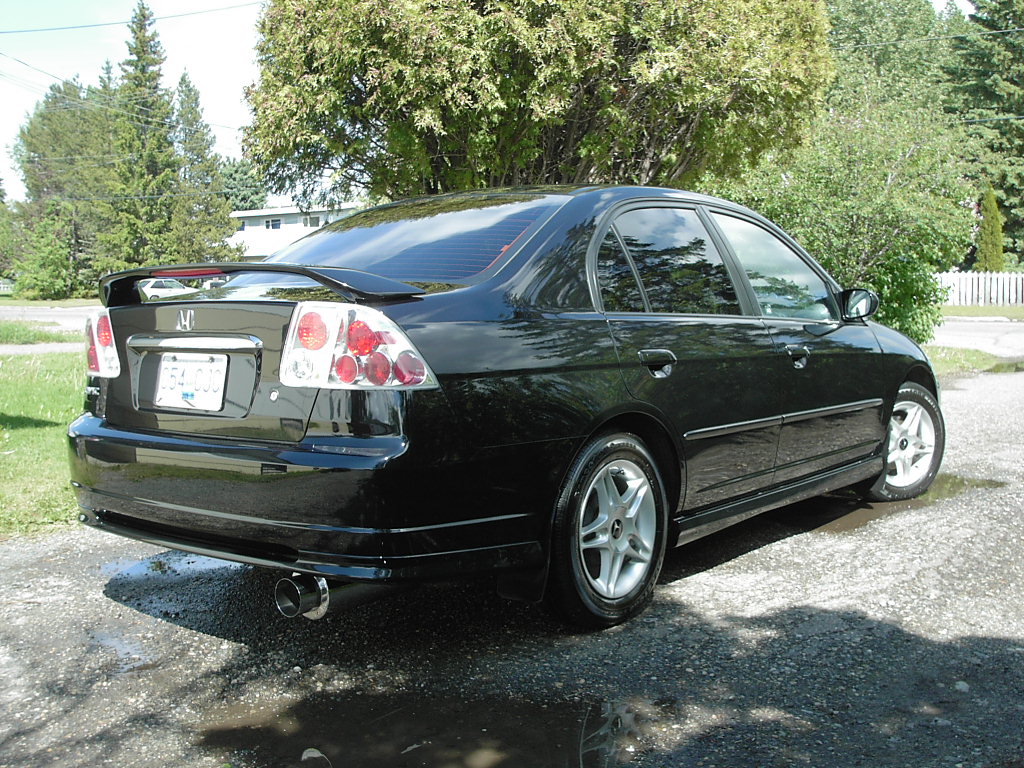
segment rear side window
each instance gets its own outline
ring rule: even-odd
[[[660,207],[628,211],[617,218],[614,225],[635,264],[652,311],[661,313],[740,314],[738,299],[727,269],[695,210]]]
[[[827,284],[803,259],[784,242],[772,233],[752,222],[716,212],[714,217],[747,275],[763,315],[769,317],[793,318],[826,321],[839,319]]]
[[[598,252],[597,270],[598,282],[600,287],[603,307],[606,312],[644,312],[645,308],[642,296],[632,267],[614,231],[609,231]]]
[[[330,224],[272,256],[268,261],[358,269],[408,282],[457,283],[468,280],[501,261],[512,249],[530,236],[567,198],[555,195],[455,195],[407,201],[365,210]]]

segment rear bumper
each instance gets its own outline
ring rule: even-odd
[[[117,429],[88,413],[69,426],[69,441],[72,482],[79,501],[81,522],[101,530],[171,548],[267,567],[356,581],[381,582],[426,581],[537,567],[543,563],[543,516],[523,512],[524,506],[490,504],[468,485],[461,491],[451,488],[453,474],[473,472],[470,466],[421,466],[404,438],[319,437],[292,445],[194,438]]]

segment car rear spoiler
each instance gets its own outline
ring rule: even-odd
[[[144,267],[110,274],[100,279],[100,296],[105,307],[120,306],[140,303],[140,298],[134,286],[141,280],[155,277],[172,278],[211,278],[241,272],[269,272],[302,275],[317,282],[351,301],[370,299],[396,300],[421,295],[427,291],[402,282],[371,273],[353,269],[263,262],[228,262]]]

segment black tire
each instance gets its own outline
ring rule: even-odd
[[[668,520],[666,494],[657,466],[641,438],[629,433],[602,434],[586,444],[572,465],[556,505],[552,533],[551,566],[545,600],[549,609],[560,619],[585,628],[596,629],[617,625],[639,614],[649,604],[664,558]]]
[[[870,500],[886,502],[910,499],[920,495],[928,489],[938,473],[944,452],[945,438],[944,421],[937,401],[932,393],[922,386],[908,381],[898,389],[887,433],[885,470],[877,479],[861,489],[864,497]],[[908,420],[912,422],[909,434],[905,433]],[[917,427],[913,425],[913,418],[919,419]]]

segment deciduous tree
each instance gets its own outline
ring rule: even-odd
[[[255,119],[245,142],[254,161],[278,193],[298,189],[306,200],[364,189],[372,195],[395,197],[465,188],[533,183],[631,182],[682,185],[705,169],[732,171],[753,163],[768,150],[797,143],[831,74],[822,4],[813,0],[677,0],[671,3],[642,0],[456,0],[440,3],[435,0],[271,0],[260,22],[260,80],[248,93]]]
[[[876,289],[883,302],[877,319],[923,342],[931,338],[944,294],[934,274],[960,262],[971,243],[974,189],[971,160],[979,151],[960,124],[952,123],[942,109],[943,73],[928,60],[935,55],[931,48],[913,45],[883,56],[877,47],[850,48],[851,41],[903,40],[943,31],[927,23],[937,18],[926,0],[894,4],[889,0],[836,0],[830,4],[840,74],[828,97],[828,109],[814,124],[811,140],[790,155],[771,158],[740,181],[708,183],[712,190],[747,203],[785,227],[847,287],[862,286]],[[862,27],[873,24],[883,26],[861,38]],[[896,88],[892,67],[900,73],[901,87]]]

